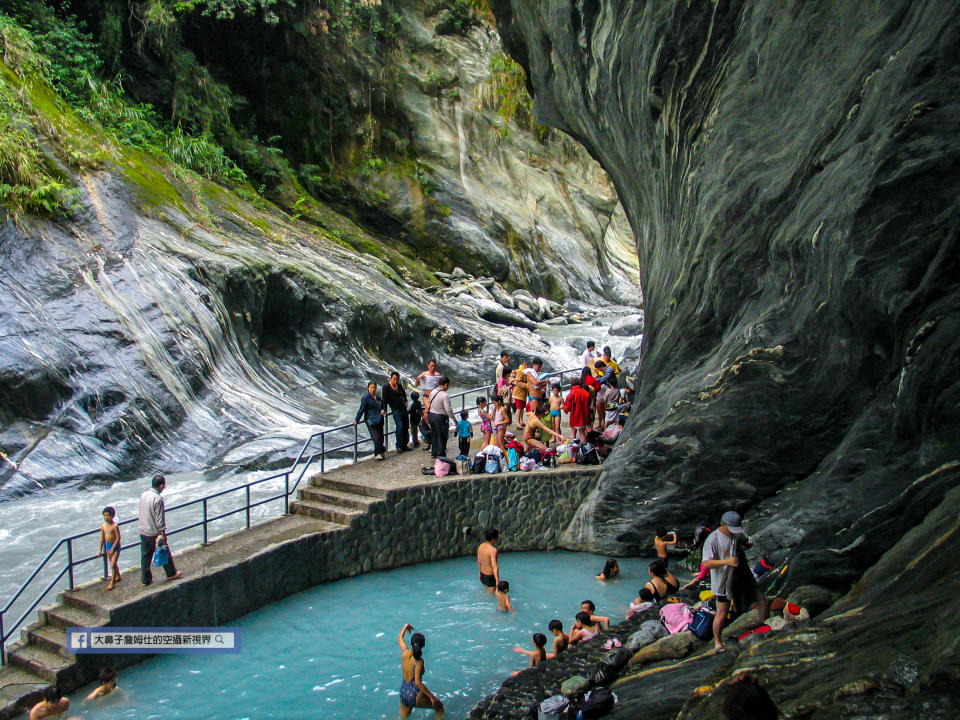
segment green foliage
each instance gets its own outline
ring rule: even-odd
[[[458,35],[465,36],[475,26],[480,24],[480,19],[477,12],[477,2],[470,0],[444,0],[446,11],[445,16],[436,27],[436,33],[443,35]]]
[[[522,67],[511,58],[501,53],[495,53],[490,60],[490,79],[486,85],[486,89],[492,96],[492,104],[498,114],[509,124],[514,124],[522,128],[535,132],[541,141],[545,141],[549,134],[549,128],[538,124],[533,118],[533,100],[526,88],[526,76]],[[509,135],[509,129],[506,125],[497,130],[503,139]]]

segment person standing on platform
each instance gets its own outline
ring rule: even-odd
[[[448,394],[449,380],[446,376],[442,376],[435,390],[431,393],[427,403],[427,416],[430,429],[432,442],[431,451],[431,458],[446,457],[446,449],[449,433],[449,419],[457,423],[457,418],[452,410]]]
[[[152,478],[151,488],[143,492],[139,499],[138,530],[141,541],[141,583],[145,586],[151,584],[153,580],[151,566],[155,551],[162,545],[167,545],[164,501],[161,495],[166,485],[165,477],[160,473]],[[167,563],[163,567],[168,580],[179,578],[183,574],[177,570],[171,553]]]
[[[381,398],[377,393],[377,383],[370,381],[367,387],[367,393],[361,398],[360,405],[356,415],[354,424],[357,425],[362,418],[368,428],[374,447],[374,459],[384,461],[385,448],[384,443],[384,422],[385,410]]]
[[[383,402],[390,411],[393,419],[395,432],[396,452],[400,453],[408,450],[409,434],[409,416],[407,410],[407,397],[405,389],[400,381],[399,373],[392,372],[388,383],[383,386],[382,391]]]

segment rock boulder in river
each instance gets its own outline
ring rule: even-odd
[[[642,313],[638,313],[622,317],[614,321],[610,326],[609,333],[615,336],[638,336],[643,333],[644,321],[644,317]]]

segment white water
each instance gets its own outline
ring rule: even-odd
[[[51,486],[0,504],[0,608],[4,605],[45,555],[64,537],[99,528],[103,506],[115,507],[120,522],[136,516],[138,495],[149,486],[151,472],[143,477],[106,482]],[[299,447],[307,436],[320,428],[315,425],[300,425],[238,445],[226,455],[224,465],[206,470],[167,475],[168,483],[164,496],[167,508],[277,472],[273,471],[239,472],[236,464],[250,458],[262,457],[265,451]],[[587,339],[595,340],[598,348],[610,345],[616,358],[633,339],[608,336],[609,318],[602,318],[601,324],[585,323],[542,329],[541,336],[552,345],[546,370],[577,368]],[[66,563],[66,550],[61,548],[48,570],[40,575],[25,599],[29,603]],[[345,398],[343,402],[332,405],[326,428],[352,421],[355,410],[354,400]],[[121,568],[139,564],[135,524],[124,528],[124,545],[135,544],[121,555]],[[243,506],[245,495],[241,491],[209,503],[210,516]],[[175,528],[199,520],[202,512],[199,506],[169,513],[168,525]],[[245,515],[240,513],[211,525],[209,538],[243,527]],[[256,508],[251,511],[252,522],[279,516],[283,510],[282,499]],[[94,536],[75,542],[74,560],[97,554],[98,537]],[[282,479],[259,485],[251,492],[251,501],[277,494],[284,488]],[[101,576],[102,562],[97,560],[75,570],[77,584]],[[201,541],[201,530],[195,530],[173,536],[171,543],[175,551]],[[327,460],[327,468],[333,467],[349,460]],[[361,449],[361,454],[369,453],[369,445]],[[8,629],[14,617],[5,618]],[[66,578],[56,588],[63,589]],[[14,609],[25,607],[20,601]],[[319,471],[319,462],[312,469]]]

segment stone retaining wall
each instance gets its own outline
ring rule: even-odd
[[[200,577],[188,577],[163,592],[136,600],[111,611],[110,624],[116,626],[197,626],[222,625],[273,602],[316,585],[362,573],[472,554],[488,526],[497,526],[501,532],[501,550],[510,551],[560,549],[562,532],[599,477],[599,468],[575,468],[536,473],[515,473],[477,476],[389,491],[386,499],[371,506],[369,513],[354,520],[349,528],[312,534],[271,547]]]

